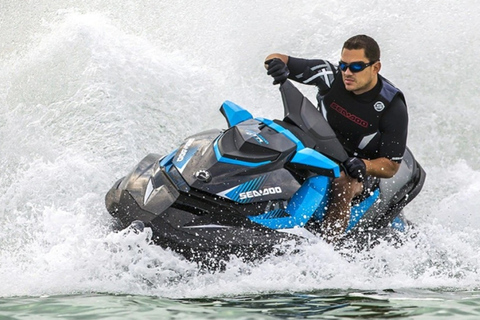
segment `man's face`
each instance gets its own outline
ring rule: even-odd
[[[366,92],[374,88],[378,80],[377,76],[381,66],[379,61],[359,72],[353,73],[348,67],[346,71],[341,71],[346,90],[350,91],[358,95]],[[366,58],[364,49],[352,50],[347,49],[343,49],[341,56],[341,61],[348,64],[361,61],[365,63],[370,63],[370,61]]]

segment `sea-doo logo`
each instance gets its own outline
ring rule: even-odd
[[[240,193],[239,195],[239,199],[242,200],[249,198],[253,198],[263,196],[282,193],[282,191],[281,187],[269,187],[271,188],[267,188],[260,190],[254,190]]]
[[[336,103],[334,101],[330,106],[330,107],[341,115],[352,121],[357,124],[365,128],[367,128],[369,124],[368,122],[349,112],[345,109]]]
[[[210,173],[206,170],[198,170],[194,175],[199,181],[206,182],[210,182],[212,178]]]
[[[184,159],[187,153],[189,148],[193,143],[196,140],[194,139],[190,139],[188,140],[187,140],[180,152],[177,158],[178,163],[179,162],[182,162]]]
[[[385,107],[384,103],[380,101],[376,102],[374,105],[374,109],[378,112],[384,111],[383,110]]]
[[[261,143],[269,144],[269,142],[261,135],[251,130],[246,130],[245,133],[250,136],[254,138],[258,143],[263,144]]]

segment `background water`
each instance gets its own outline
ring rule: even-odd
[[[479,110],[477,102],[480,76],[475,68],[478,58],[480,4],[472,0],[447,0],[382,2],[374,0],[274,1],[244,1],[231,4],[221,1],[128,1],[110,0],[63,1],[0,0],[0,310],[0,319],[103,318],[237,319],[389,317],[428,318],[438,316],[476,319],[480,313],[480,217]],[[126,174],[147,152],[167,153],[189,134],[209,128],[223,128],[227,125],[217,109],[226,98],[250,109],[255,116],[282,117],[281,97],[263,68],[263,57],[274,51],[296,56],[325,58],[337,62],[344,39],[361,32],[373,36],[382,48],[383,74],[404,91],[410,111],[409,145],[429,175],[422,194],[404,211],[420,230],[418,238],[397,249],[383,244],[350,262],[321,242],[300,247],[300,254],[268,260],[256,266],[233,260],[223,274],[198,274],[196,266],[168,251],[145,244],[146,235],[111,233],[111,220],[104,207],[104,196],[115,180]],[[309,87],[300,88],[314,101],[315,90]]]

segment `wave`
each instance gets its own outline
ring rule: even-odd
[[[476,97],[478,77],[470,64],[478,57],[472,45],[478,39],[478,3],[465,0],[447,4],[439,0],[423,3],[404,0],[391,3],[355,0],[344,6],[332,0],[316,4],[305,1],[294,2],[252,1],[226,5],[215,1],[189,2],[144,1],[140,4],[89,0],[73,8],[66,2],[51,0],[30,7],[10,0],[6,5],[5,19],[0,19],[2,49],[0,67],[0,229],[0,296],[56,294],[79,292],[135,293],[168,297],[194,297],[292,290],[303,291],[331,288],[455,287],[464,289],[478,286],[479,204],[479,135]],[[344,40],[356,33],[368,33],[378,40],[382,49],[383,74],[405,91],[410,113],[409,146],[428,173],[425,189],[406,210],[406,215],[417,224],[418,236],[398,249],[383,245],[349,260],[321,242],[302,246],[299,254],[270,258],[256,266],[233,260],[223,274],[204,274],[169,251],[146,245],[145,235],[111,233],[112,222],[104,207],[103,198],[110,185],[149,152],[166,153],[191,133],[214,127],[226,127],[218,109],[226,98],[253,110],[256,116],[281,117],[281,98],[263,69],[263,58],[271,52],[281,52],[296,56],[326,58],[336,62]],[[314,101],[314,89],[301,87],[303,91]],[[21,16],[25,23],[16,27]]]

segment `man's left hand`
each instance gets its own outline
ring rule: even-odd
[[[366,167],[365,163],[362,159],[355,157],[349,157],[343,164],[344,167],[347,174],[351,177],[357,179],[360,183],[361,181],[362,183],[366,176]]]

